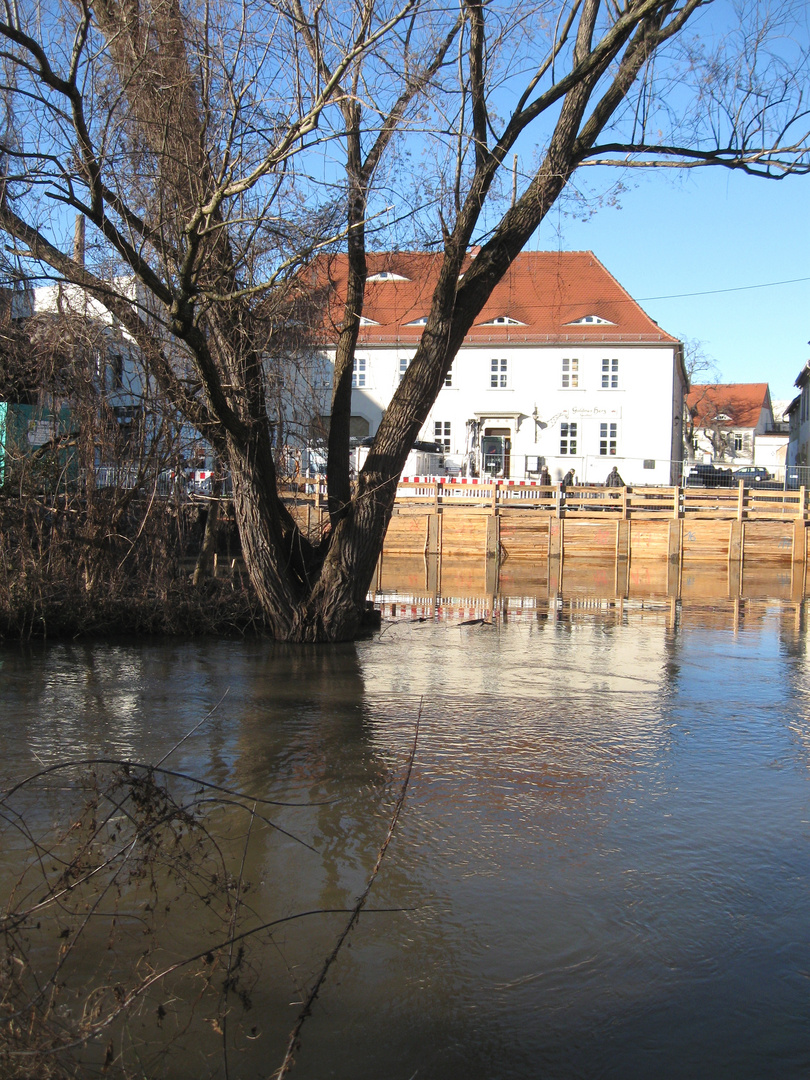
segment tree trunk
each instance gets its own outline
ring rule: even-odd
[[[235,514],[240,533],[245,565],[263,611],[268,628],[276,639],[292,642],[334,642],[352,640],[361,633],[368,616],[367,596],[392,510],[396,484],[380,484],[360,499],[352,499],[347,512],[320,543],[313,543],[300,531],[280,498],[276,495],[269,442],[263,438],[254,439],[246,452],[233,444],[228,447],[228,458],[233,482]],[[264,455],[265,464],[258,463]]]
[[[221,482],[217,482],[214,491],[214,497],[208,503],[202,544],[197,560],[193,576],[193,586],[198,587],[205,580],[212,575],[213,567],[213,558],[217,548],[219,531]]]

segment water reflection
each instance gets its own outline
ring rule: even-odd
[[[382,560],[377,581],[377,595],[384,596],[389,593],[431,595],[462,598],[494,596],[511,597],[553,595],[665,600],[673,597],[681,600],[770,599],[800,601],[805,595],[804,569],[801,565],[783,561],[753,563],[697,561],[681,565],[663,560],[563,560],[540,558],[536,562],[504,560],[499,566],[496,561],[473,558],[446,559],[442,562],[435,556],[391,556]]]
[[[334,648],[293,649],[261,642],[140,642],[3,651],[2,786],[44,761],[73,754],[168,759],[177,770],[283,804],[267,808],[268,826],[233,806],[218,809],[214,832],[231,865],[251,883],[243,915],[252,926],[308,909],[349,907],[362,889],[390,820],[419,715],[420,731],[406,809],[364,915],[330,975],[303,1036],[295,1074],[304,1078],[621,1077],[779,1077],[804,1075],[808,1026],[806,900],[810,876],[810,671],[805,644],[804,606],[788,583],[782,600],[760,599],[779,579],[743,580],[744,594],[698,573],[675,595],[661,566],[597,567],[588,586],[580,574],[532,572],[514,583],[518,598],[494,592],[484,567],[462,565],[429,582],[423,562],[386,583],[383,630],[370,640]],[[305,991],[334,943],[344,919],[328,914],[263,932],[251,948],[251,1011],[230,1014],[228,1076],[248,1080],[273,1073]],[[186,983],[160,1003],[174,1020],[175,1049],[162,1054],[153,1001],[134,1026],[141,1071],[180,1078],[225,1076],[222,1035],[213,1028],[219,988],[192,1009]],[[187,908],[165,951],[190,948],[213,932]]]
[[[538,618],[557,618],[556,612],[602,609],[622,617],[628,611],[657,609],[668,612],[668,623],[672,628],[683,619],[690,623],[696,610],[717,625],[738,624],[747,611],[755,619],[757,609],[779,601],[785,617],[791,618],[798,629],[803,626],[806,584],[802,567],[781,562],[752,566],[729,563],[696,562],[681,566],[661,560],[566,561],[541,559],[536,566],[523,562],[497,564],[477,559],[445,560],[444,565],[435,558],[386,556],[381,566],[374,598],[386,618],[510,620],[534,615]]]

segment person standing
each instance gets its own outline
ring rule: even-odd
[[[618,471],[617,466],[614,465],[606,480],[605,485],[608,487],[621,487],[625,486],[624,482]]]

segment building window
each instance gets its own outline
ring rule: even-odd
[[[578,388],[578,359],[562,358],[562,388]]]
[[[352,388],[366,387],[367,383],[367,359],[355,357],[354,361],[352,377]]]
[[[401,382],[405,374],[410,363],[411,358],[399,358],[399,382]]]
[[[577,452],[577,423],[561,422],[560,429],[560,456],[575,455]]]
[[[122,390],[124,386],[124,359],[122,355],[113,353],[110,357],[110,389],[115,390]]]
[[[452,387],[453,384],[452,379],[452,366],[445,376],[444,385],[446,387]]]
[[[320,388],[327,388],[333,386],[334,372],[334,367],[325,356],[317,356],[314,361],[314,366],[312,380],[313,387]]]
[[[507,388],[508,382],[508,359],[491,359],[490,388]]]
[[[743,435],[734,433],[734,452],[741,452],[743,449]]]
[[[619,381],[619,359],[602,359],[601,389],[618,389]]]
[[[442,445],[446,453],[450,453],[451,443],[451,423],[446,421],[436,421],[434,424],[434,441]]]
[[[603,456],[615,456],[617,448],[617,423],[600,423],[600,444],[599,453]]]

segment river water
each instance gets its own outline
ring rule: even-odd
[[[520,598],[483,611],[480,602],[428,606],[404,594],[385,597],[383,631],[366,641],[332,648],[294,649],[253,640],[58,644],[0,651],[0,787],[67,759],[124,759],[154,763],[217,785],[207,828],[245,893],[229,908],[188,874],[184,886],[117,880],[117,895],[84,907],[74,959],[60,971],[65,1026],[88,1013],[92,979],[136,981],[170,959],[220,947],[225,924],[240,931],[316,910],[249,936],[229,993],[201,968],[156,983],[131,1013],[74,1056],[92,1076],[107,1053],[112,1076],[270,1078],[306,994],[347,920],[375,863],[417,741],[402,814],[359,922],[339,952],[301,1033],[294,1075],[305,1080],[475,1080],[479,1078],[801,1078],[810,1074],[810,682],[803,601],[728,598],[693,606],[673,600]],[[38,900],[36,877],[56,868],[20,869],[35,839],[41,851],[69,832],[89,785],[77,769],[54,772],[20,789],[3,804],[3,901],[19,909]],[[48,908],[25,940],[26,962],[48,969],[57,941],[74,940],[78,906],[68,896]],[[163,905],[160,928],[148,932],[138,914]],[[173,779],[183,799],[191,800],[189,782]]]

